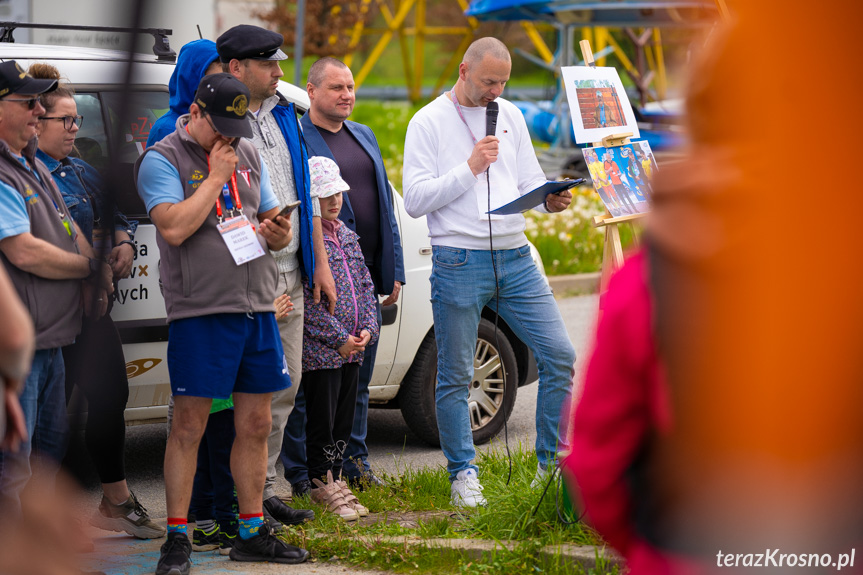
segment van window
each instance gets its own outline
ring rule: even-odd
[[[121,163],[133,164],[143,152],[152,126],[168,105],[169,93],[161,91],[135,91],[130,95],[119,92],[103,92],[102,97],[107,109],[112,129],[119,139],[117,146],[118,158]],[[120,118],[121,107],[124,98],[130,98],[128,109],[126,117]]]
[[[75,142],[78,156],[104,174],[109,161],[109,147],[103,120],[101,103],[97,93],[75,93],[75,98],[79,115],[83,116],[83,120]]]
[[[146,218],[146,211],[138,195],[133,179],[133,165],[144,151],[150,130],[158,117],[165,113],[169,105],[169,93],[163,90],[135,88],[132,94],[116,91],[98,89],[94,91],[83,90],[75,95],[79,112],[84,118],[76,143],[79,156],[106,175],[111,162],[115,162],[123,183],[117,191],[115,199],[121,212],[136,219]],[[125,117],[121,117],[121,109],[124,98],[129,104]]]

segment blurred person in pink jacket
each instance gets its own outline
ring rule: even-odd
[[[863,370],[859,349],[863,334],[863,275],[856,264],[860,246],[857,216],[863,205],[860,191],[845,186],[824,208],[835,207],[827,221],[817,219],[818,201],[790,161],[793,143],[807,130],[826,143],[863,130],[858,114],[807,127],[793,120],[810,107],[810,95],[799,86],[800,70],[817,69],[820,76],[843,78],[843,88],[831,91],[831,109],[848,111],[858,107],[856,86],[841,56],[827,61],[814,49],[788,59],[798,42],[788,30],[830,28],[837,55],[854,53],[856,26],[863,16],[863,7],[833,0],[813,11],[783,10],[764,0],[736,4],[732,24],[712,37],[694,70],[688,101],[691,147],[688,161],[661,167],[656,176],[645,251],[631,258],[610,282],[582,395],[573,419],[573,449],[563,467],[582,498],[586,518],[608,542],[624,555],[633,574],[710,573],[760,566],[810,572],[841,567],[843,572],[861,573],[863,454]],[[856,165],[856,147],[833,147],[835,165]],[[819,221],[829,227],[819,234]]]

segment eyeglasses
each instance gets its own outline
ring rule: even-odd
[[[208,124],[211,129],[217,134],[219,134],[219,133],[211,119],[209,114],[205,113],[202,112],[202,116],[204,117]]]
[[[219,136],[225,139],[229,140],[233,140],[235,138],[230,138],[221,134],[211,119],[210,114],[206,113],[201,113],[214,133]]]
[[[79,115],[74,116],[52,117],[42,116],[38,118],[41,120],[62,120],[64,124],[64,127],[67,131],[71,131],[73,123],[80,128],[82,124],[83,120],[83,116]]]
[[[28,109],[33,110],[36,106],[39,101],[39,96],[27,99],[11,99],[7,98],[0,100],[0,101],[9,102],[26,103]]]

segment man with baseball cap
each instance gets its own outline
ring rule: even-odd
[[[310,196],[307,150],[303,141],[295,107],[277,93],[278,80],[283,74],[278,63],[287,57],[280,49],[283,43],[282,35],[256,26],[238,25],[224,32],[216,42],[223,69],[244,83],[250,91],[249,109],[254,115],[250,123],[253,132],[252,141],[270,169],[273,190],[282,205],[299,200],[302,205],[290,215],[293,229],[298,232],[286,249],[274,253],[279,275],[277,294],[289,294],[295,310],[278,322],[282,342],[294,385],[285,391],[274,394],[272,406],[273,423],[268,441],[268,460],[267,477],[263,495],[265,511],[281,523],[295,524],[303,521],[312,512],[293,509],[283,503],[275,493],[276,463],[281,451],[285,426],[293,407],[302,372],[303,308],[304,301],[302,278],[307,277],[313,287],[313,301],[319,303],[323,291],[331,314],[335,310],[336,290],[323,241],[319,201]]]
[[[36,128],[45,110],[39,100],[39,95],[56,89],[56,80],[36,79],[28,74],[14,61],[0,62],[0,260],[34,322],[36,351],[20,395],[27,435],[17,451],[3,451],[0,455],[0,516],[17,517],[21,512],[19,495],[31,476],[30,458],[31,448],[41,453],[43,462],[58,465],[65,452],[66,417],[65,406],[65,370],[61,348],[72,343],[81,329],[82,280],[86,279],[85,304],[107,305],[107,297],[112,291],[110,266],[97,259],[87,241],[65,209],[65,204],[49,171],[34,155],[37,149]],[[30,444],[37,425],[40,431],[38,443]],[[97,291],[102,301],[94,302]]]
[[[291,242],[291,223],[279,215],[279,203],[272,190],[266,165],[247,137],[251,135],[248,116],[249,90],[229,74],[219,73],[202,78],[188,114],[178,118],[176,131],[145,152],[136,165],[137,188],[157,229],[161,280],[169,325],[168,366],[175,402],[173,423],[166,449],[164,469],[168,518],[168,538],[161,551],[155,575],[186,574],[190,569],[191,544],[185,530],[199,443],[214,398],[226,399],[233,394],[236,434],[231,456],[231,470],[236,485],[240,516],[240,532],[230,552],[231,560],[299,563],[308,559],[308,552],[280,541],[263,524],[262,497],[267,455],[266,441],[270,428],[270,405],[272,394],[291,386],[274,314],[277,268],[269,250],[279,251]]]

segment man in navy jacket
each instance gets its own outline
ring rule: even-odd
[[[387,297],[378,307],[378,318],[380,322],[380,307],[394,304],[398,299],[405,277],[401,243],[391,192],[379,146],[371,128],[348,120],[355,102],[354,83],[351,71],[344,63],[333,58],[322,58],[312,65],[308,76],[307,91],[311,102],[310,109],[301,120],[305,142],[310,156],[327,156],[339,165],[342,176],[351,187],[351,195],[346,195],[339,218],[360,236],[360,244],[377,293]],[[378,479],[371,470],[367,461],[366,433],[369,396],[368,386],[372,375],[377,344],[367,348],[360,375],[356,410],[350,443],[343,452],[344,461],[343,470],[353,484],[362,487],[362,481],[378,483]],[[291,484],[295,495],[301,495],[310,489],[304,454],[304,422],[305,412],[302,385],[285,432],[282,454],[286,477]]]

